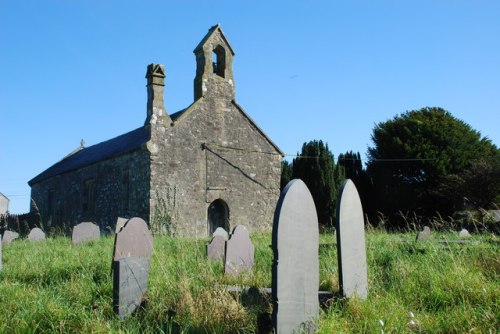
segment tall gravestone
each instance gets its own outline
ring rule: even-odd
[[[40,228],[36,227],[32,229],[28,235],[28,240],[33,241],[37,241],[44,240],[46,237],[45,233],[44,233]]]
[[[153,239],[152,234],[144,220],[136,217],[129,220],[115,236],[115,241],[113,255],[113,308],[115,313],[121,318],[126,317],[139,307],[144,299],[148,285],[149,267],[151,255],[153,247]]]
[[[226,230],[222,227],[218,227],[213,233],[213,237],[211,241],[207,246],[206,251],[207,249],[207,257],[211,260],[215,261],[216,260],[224,259],[226,241],[228,240],[229,236]]]
[[[99,226],[93,223],[89,222],[82,222],[82,223],[75,225],[72,232],[72,244],[75,245],[88,242],[95,240],[99,240],[100,236],[100,231]]]
[[[340,190],[337,205],[337,217],[336,224],[339,282],[341,295],[349,298],[355,295],[360,299],[366,299],[368,291],[367,264],[366,257],[365,232],[364,227],[364,217],[361,203],[358,192],[353,182],[348,178],[343,184]]]
[[[252,271],[254,260],[254,247],[249,236],[248,230],[242,225],[237,225],[233,230],[230,239],[226,242],[225,261],[225,274],[236,276],[244,272]]]
[[[303,181],[299,179],[291,180],[282,192],[278,201],[274,217],[272,236],[272,247],[274,255],[272,270],[273,324],[276,332],[281,334],[302,332],[311,333],[315,331],[315,321],[319,314],[318,292],[319,288],[319,261],[318,257],[319,243],[319,232],[316,208],[311,193]]]
[[[13,231],[6,230],[2,238],[2,243],[6,244],[10,243],[15,240],[19,237],[19,234],[17,232],[13,232]]]

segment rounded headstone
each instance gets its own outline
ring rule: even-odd
[[[424,226],[424,227],[423,231],[418,232],[416,239],[416,241],[420,242],[421,241],[425,241],[429,239],[430,239],[431,235],[431,230],[428,226]]]
[[[349,298],[355,295],[361,299],[366,299],[368,287],[365,236],[363,210],[358,192],[353,182],[348,178],[343,184],[340,190],[338,199],[336,227],[337,241],[337,253],[338,257],[340,293],[344,296]]]
[[[319,314],[318,292],[319,288],[319,262],[318,258],[319,242],[319,232],[316,208],[311,194],[304,182],[299,179],[291,180],[281,194],[275,211],[272,235],[272,247],[274,255],[272,274],[273,322],[276,333],[288,333],[301,332],[314,333],[315,321]]]
[[[219,260],[224,258],[224,254],[226,241],[223,236],[219,235],[215,235],[212,240],[207,246],[207,257],[211,260]]]
[[[82,223],[75,225],[72,232],[72,244],[75,245],[82,243],[89,242],[93,240],[99,240],[100,236],[100,231],[99,226],[93,223],[89,222],[82,222]]]
[[[222,227],[218,227],[214,232],[212,236],[214,237],[217,236],[221,236],[225,239],[223,240],[227,240],[229,239],[229,235],[227,231],[223,228]]]
[[[46,237],[45,233],[39,228],[38,227],[34,227],[30,232],[28,236],[28,240],[33,241],[37,241],[44,240]]]
[[[254,259],[254,247],[249,236],[248,230],[242,225],[237,225],[233,230],[230,238],[226,243],[225,266],[225,274],[236,276],[244,272],[251,271],[253,267]]]
[[[459,233],[459,237],[464,239],[469,238],[471,238],[471,235],[467,229],[462,229]]]
[[[115,234],[117,233],[121,230],[128,220],[128,219],[120,217],[118,217],[115,229]]]
[[[7,230],[4,233],[2,240],[2,243],[7,244],[13,241],[19,237],[19,234],[16,232],[11,231]]]
[[[113,260],[116,261],[122,258],[129,257],[143,257],[150,258],[153,247],[153,239],[152,234],[148,227],[146,222],[143,219],[136,217],[130,219],[116,235],[115,238],[115,243],[113,255]]]

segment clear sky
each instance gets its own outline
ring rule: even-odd
[[[144,77],[147,63],[163,63],[166,69],[165,103],[170,114],[192,104],[195,61],[193,50],[212,25],[220,23],[235,52],[233,68],[236,86],[236,100],[274,142],[288,155],[299,152],[303,143],[315,139],[326,141],[335,156],[349,150],[358,151],[365,157],[374,125],[403,112],[428,106],[439,106],[468,123],[498,146],[500,141],[500,0],[460,0],[272,1],[223,1],[39,0],[0,0],[0,191],[11,199],[10,212],[18,213],[28,212],[30,189],[27,182],[79,146],[81,138],[89,146],[142,126],[146,116],[146,82]]]

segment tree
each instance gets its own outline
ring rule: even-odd
[[[319,223],[323,225],[332,225],[335,213],[337,191],[342,178],[341,171],[335,164],[333,155],[328,148],[328,145],[319,140],[314,140],[303,144],[301,154],[293,160],[293,178],[300,178],[305,182],[311,192],[313,198],[317,209]]]
[[[280,187],[280,191],[281,189],[282,191],[292,178],[292,164],[290,163],[286,160],[282,160],[281,165],[281,172]]]
[[[413,211],[426,215],[434,215],[437,211],[443,214],[450,214],[450,204],[448,199],[438,195],[437,187],[451,175],[458,175],[474,162],[480,160],[494,164],[499,163],[500,154],[498,149],[488,138],[482,138],[479,132],[472,129],[470,125],[454,117],[447,111],[441,108],[426,108],[409,111],[387,121],[377,124],[373,130],[372,139],[374,146],[368,149],[369,160],[367,166],[367,171],[374,184],[379,211],[389,214],[401,211]]]
[[[370,202],[371,184],[365,169],[363,168],[362,163],[361,157],[359,152],[347,151],[349,152],[339,154],[337,161],[337,166],[342,169],[345,179],[351,179],[354,183],[357,189],[360,196],[364,211],[370,210],[370,205],[372,201]]]

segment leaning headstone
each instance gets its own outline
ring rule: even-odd
[[[316,209],[311,193],[303,181],[299,179],[291,180],[281,194],[275,211],[272,235],[272,247],[274,255],[272,270],[273,325],[276,333],[315,333],[315,322],[319,314],[318,292],[319,288],[319,261],[318,257],[319,245],[319,233]]]
[[[353,182],[348,178],[343,184],[340,190],[337,205],[337,218],[336,222],[337,246],[339,281],[339,290],[341,295],[349,298],[355,296],[363,300],[367,298],[368,288],[367,267],[365,237],[363,210],[358,192]]]
[[[462,229],[459,233],[459,237],[463,239],[470,238],[471,238],[471,235],[467,229]]]
[[[225,247],[226,241],[223,236],[219,235],[215,235],[212,240],[207,246],[207,256],[209,259],[214,261],[219,260],[224,258]]]
[[[11,231],[7,230],[4,233],[2,240],[2,243],[6,244],[10,243],[19,237],[19,234],[16,232]]]
[[[28,240],[33,241],[37,241],[44,240],[46,237],[45,233],[44,233],[40,228],[36,227],[32,229],[28,235]]]
[[[100,236],[100,231],[99,226],[93,223],[89,222],[82,222],[82,223],[75,225],[72,232],[72,244],[75,245],[88,242],[95,240],[99,240]]]
[[[121,230],[128,220],[128,219],[120,217],[118,217],[115,229],[115,234],[119,232]]]
[[[214,237],[216,236],[220,236],[224,237],[224,240],[228,240],[229,239],[229,235],[227,231],[223,228],[222,227],[218,227],[214,232],[212,236]]]
[[[147,292],[150,260],[153,247],[153,239],[152,234],[144,220],[136,217],[129,220],[115,236],[115,241],[113,255],[113,308],[115,313],[121,318],[128,316],[138,307],[139,307],[145,298]]]
[[[418,232],[416,239],[417,242],[421,242],[430,239],[431,235],[431,230],[428,226],[424,226],[424,227],[423,231]]]
[[[225,274],[235,276],[237,276],[244,272],[252,271],[254,260],[254,247],[249,236],[248,230],[242,225],[237,225],[233,230],[230,239],[226,242],[225,263]]]

